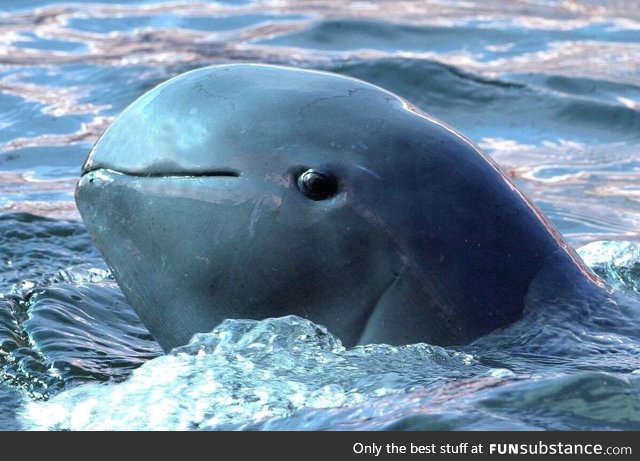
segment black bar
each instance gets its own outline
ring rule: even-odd
[[[640,433],[636,432],[207,432],[124,432],[76,433],[5,433],[0,436],[8,437],[6,442],[16,446],[24,445],[33,457],[42,449],[42,456],[50,457],[55,453],[63,453],[66,459],[77,457],[83,459],[94,454],[106,456],[116,455],[123,459],[171,459],[188,460],[195,457],[216,460],[259,460],[263,459],[286,460],[321,460],[326,461],[392,459],[447,459],[490,459],[501,460],[524,459],[624,459],[637,458],[640,453]],[[90,447],[85,452],[82,446]]]

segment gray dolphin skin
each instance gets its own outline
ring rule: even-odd
[[[330,73],[268,65],[238,64],[206,67],[177,76],[146,93],[120,114],[91,150],[76,189],[76,201],[84,221],[123,292],[153,336],[165,350],[187,343],[194,333],[209,331],[227,317],[259,319],[295,314],[326,326],[348,346],[366,343],[460,345],[521,319],[532,299],[590,299],[607,291],[550,223],[488,156],[457,132],[388,91],[359,80]]]

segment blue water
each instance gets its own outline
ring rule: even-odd
[[[0,429],[352,429],[640,430],[640,1],[343,1],[99,2],[29,1],[0,1]],[[465,134],[491,155],[548,216],[592,268],[612,286],[613,301],[598,312],[580,313],[580,306],[557,306],[489,335],[466,347],[444,348],[423,344],[395,347],[376,345],[347,349],[325,328],[294,316],[257,322],[232,319],[165,356],[131,310],[81,223],[72,196],[81,165],[93,142],[120,111],[147,89],[181,72],[208,64],[246,61],[284,64],[328,70],[355,76],[392,90]]]

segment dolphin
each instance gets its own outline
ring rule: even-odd
[[[271,65],[235,64],[211,66],[190,71],[164,82],[137,99],[115,119],[90,151],[74,194],[83,220],[125,295],[153,336],[166,351],[188,342],[195,333],[208,331],[227,318],[259,319],[294,314],[324,325],[347,346],[371,343],[404,344],[422,342],[444,346],[465,344],[520,319],[534,300],[583,299],[606,296],[606,287],[586,266],[541,211],[486,154],[458,132],[389,91],[357,79],[326,72]]]

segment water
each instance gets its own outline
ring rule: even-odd
[[[640,430],[640,100],[640,3],[636,1],[368,1],[159,2],[57,2],[35,0],[19,2],[0,1],[0,400],[0,429],[573,429]],[[73,188],[87,150],[112,119],[141,93],[175,74],[208,64],[247,61],[285,64],[329,70],[362,78],[392,90],[466,134],[493,156],[543,210],[591,267],[612,286],[614,301],[597,312],[581,316],[579,306],[562,306],[526,318],[467,347],[444,348],[423,344],[394,347],[379,345],[347,349],[325,328],[294,316],[261,321],[231,320],[165,356],[131,310],[84,229],[72,199]]]

